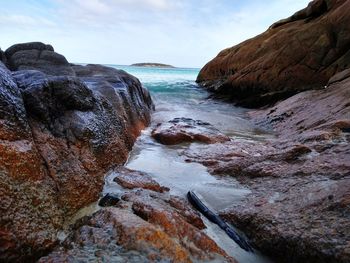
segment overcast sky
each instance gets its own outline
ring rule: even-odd
[[[1,31],[0,46],[3,50],[15,43],[34,41],[39,41],[52,44],[57,52],[62,53],[71,62],[115,64],[121,64],[126,65],[139,62],[158,62],[187,67],[201,67],[212,58],[216,56],[219,51],[265,31],[273,22],[291,15],[296,11],[307,6],[309,0],[185,0],[16,0],[16,1],[1,1],[0,25]]]

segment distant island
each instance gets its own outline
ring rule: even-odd
[[[131,66],[142,67],[152,67],[167,68],[175,68],[174,66],[165,64],[157,63],[134,63],[136,64],[132,64]]]

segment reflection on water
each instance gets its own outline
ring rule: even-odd
[[[257,140],[262,140],[268,135],[255,127],[245,118],[246,110],[223,102],[208,99],[208,93],[196,85],[194,81],[198,73],[197,69],[164,69],[123,67],[123,69],[138,77],[141,81],[151,92],[157,110],[153,115],[151,127],[145,130],[137,141],[126,165],[129,168],[150,173],[159,183],[170,188],[172,193],[184,197],[189,190],[194,190],[210,208],[216,211],[226,208],[250,192],[233,178],[225,177],[215,177],[209,174],[203,165],[195,163],[186,163],[180,153],[190,145],[186,144],[175,146],[164,146],[154,141],[150,136],[152,128],[158,123],[165,122],[177,117],[183,117],[202,120],[210,123],[227,135],[233,138],[243,138]],[[249,253],[243,250],[216,225],[203,218],[207,226],[207,233],[230,255],[234,257],[241,263],[264,263],[270,261],[258,254]],[[111,188],[115,187],[111,184]]]

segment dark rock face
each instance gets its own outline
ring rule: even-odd
[[[205,87],[218,94],[222,94],[230,97],[239,104],[248,107],[257,107],[274,103],[279,100],[286,98],[304,90],[319,89],[326,85],[331,76],[349,67],[350,63],[350,16],[347,12],[350,8],[350,0],[314,0],[307,8],[298,12],[290,18],[276,23],[269,30],[258,36],[231,48],[224,50],[204,67],[196,80]]]
[[[186,118],[176,118],[166,123],[158,124],[156,128],[152,132],[152,136],[159,142],[166,145],[172,145],[189,142],[216,143],[220,143],[230,141],[230,138],[225,135],[218,130],[210,124],[199,120],[195,120]]]
[[[143,176],[135,176],[133,185],[138,185],[137,190],[126,190],[117,204],[113,207],[102,209],[91,216],[82,218],[72,227],[70,236],[65,240],[63,244],[47,256],[40,259],[39,262],[54,262],[75,261],[91,259],[95,261],[120,262],[191,262],[195,261],[236,262],[221,249],[202,231],[205,227],[199,213],[192,209],[188,201],[182,198],[163,193],[147,190],[148,186],[144,184]],[[128,172],[131,179],[135,173],[143,173],[124,169],[123,173],[125,177]]]
[[[119,203],[120,199],[119,195],[110,193],[109,193],[102,197],[98,204],[99,206],[104,207],[115,206]]]
[[[57,233],[62,226],[65,219],[86,205],[97,200],[102,189],[104,181],[104,174],[113,167],[124,163],[133,144],[142,129],[149,124],[150,116],[153,106],[149,93],[136,78],[124,72],[101,66],[72,66],[61,55],[54,53],[52,47],[39,43],[14,45],[5,52],[11,67],[19,71],[10,71],[0,63],[0,207],[0,261],[32,260],[52,249],[57,241]],[[31,56],[32,53],[39,53],[39,57]],[[87,72],[81,77],[81,71]]]
[[[252,193],[240,202],[233,204],[231,208],[221,211],[221,215],[244,231],[258,248],[265,253],[277,258],[279,262],[350,262],[349,238],[350,234],[350,212],[349,208],[350,184],[350,79],[344,71],[333,77],[326,89],[302,92],[268,109],[249,113],[258,125],[275,129],[277,138],[259,142],[241,140],[222,144],[200,145],[193,146],[186,154],[189,161],[201,162],[213,173],[233,176],[251,189]]]
[[[3,62],[1,63],[6,64],[6,60],[7,60],[4,52],[0,49],[0,62]]]
[[[39,70],[46,74],[51,75],[68,75],[73,76],[74,72],[65,57],[55,52],[51,45],[46,45],[42,43],[38,42],[34,42],[30,43],[18,44],[12,46],[5,51],[5,54],[7,58],[7,64],[10,70],[16,71],[17,70],[27,70],[34,69]]]

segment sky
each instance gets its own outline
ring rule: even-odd
[[[265,31],[273,22],[291,15],[295,12],[307,6],[309,0],[172,0],[18,0],[14,1],[0,0],[2,9],[0,13],[0,46],[3,50],[16,43],[38,41],[53,45],[56,51],[64,55],[72,63],[93,63],[127,65],[140,62],[157,62],[182,67],[201,67],[215,56],[223,49],[234,45]]]

